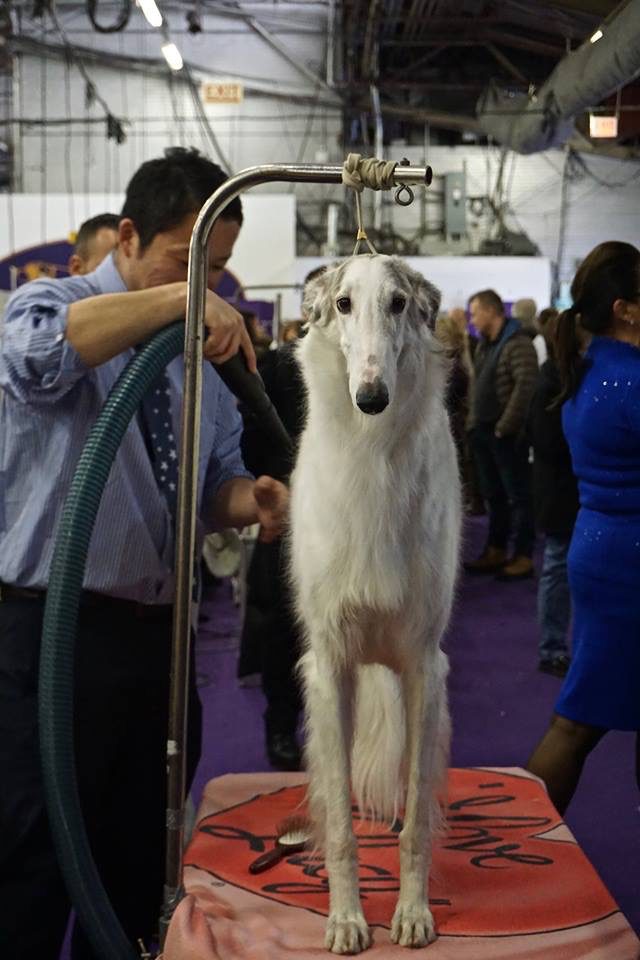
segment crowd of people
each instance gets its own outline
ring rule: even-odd
[[[474,355],[473,371],[465,394],[451,389],[448,399],[453,432],[457,439],[463,480],[469,451],[475,465],[475,477],[488,514],[488,540],[480,557],[465,564],[466,573],[492,575],[503,582],[534,576],[533,553],[536,526],[544,541],[538,584],[539,669],[565,679],[549,728],[532,754],[527,768],[542,778],[557,809],[564,813],[573,796],[587,756],[609,730],[640,731],[640,611],[636,596],[640,571],[640,251],[631,244],[613,241],[599,244],[581,263],[571,286],[572,305],[561,313],[549,306],[536,315],[535,305],[531,299],[515,302],[508,318],[501,299],[493,289],[472,294],[467,305],[473,329],[454,347],[447,333],[442,339],[453,352],[454,383],[469,354]],[[636,775],[640,787],[640,733],[636,740]],[[461,451],[459,421],[468,424]],[[451,326],[451,316],[440,323],[444,332]],[[508,556],[509,537],[513,537],[513,557]]]
[[[507,309],[497,291],[485,288],[437,319],[436,334],[452,362],[446,398],[468,513],[487,513],[487,541],[481,554],[464,565],[466,573],[507,583],[533,577],[536,533],[544,540],[538,578],[539,670],[564,679],[551,724],[528,762],[562,813],[572,798],[587,755],[610,729],[640,731],[640,605],[635,600],[640,574],[640,252],[630,244],[611,242],[598,245],[581,264],[571,288],[573,303],[563,313],[522,298]],[[141,341],[184,314],[189,241],[200,206],[226,178],[221,169],[194,151],[177,149],[142,166],[128,185],[123,212],[94,217],[80,227],[66,280],[40,280],[17,291],[6,308],[0,356],[1,421],[4,455],[0,484],[0,813],[0,945],[14,958],[54,957],[64,934],[69,908],[47,826],[37,740],[37,675],[41,628],[55,526],[86,430],[120,371]],[[161,897],[165,803],[164,757],[167,720],[177,433],[182,390],[182,360],[171,362],[149,405],[144,404],[119,453],[96,521],[80,614],[77,674],[77,778],[94,855],[124,929],[134,938],[153,938]],[[274,767],[295,771],[303,764],[298,732],[301,700],[295,669],[300,644],[289,596],[282,539],[292,458],[269,446],[249,411],[240,408],[207,368],[198,495],[200,530],[261,525],[249,568],[239,671],[260,673],[266,701],[264,721],[267,756]],[[277,349],[252,314],[243,315],[213,293],[242,226],[242,205],[235,199],[212,228],[205,322],[205,357],[217,364],[241,350],[250,369],[257,370],[294,442],[302,430],[305,392],[292,354],[305,318],[290,326]],[[200,732],[199,701],[191,669],[188,772],[196,770]],[[80,930],[74,937],[73,960],[91,955]],[[143,898],[137,878],[143,872],[159,881]]]

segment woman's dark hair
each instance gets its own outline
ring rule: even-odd
[[[599,335],[605,334],[611,329],[613,305],[617,299],[637,301],[640,288],[640,252],[633,244],[617,241],[608,241],[597,246],[591,251],[580,265],[571,286],[572,306],[560,315],[554,344],[556,361],[560,375],[562,387],[557,403],[561,403],[574,394],[580,382],[582,371],[581,343],[578,331],[578,324],[589,333]]]
[[[176,148],[166,149],[164,157],[145,162],[135,173],[128,185],[121,217],[131,219],[140,238],[141,248],[145,249],[157,234],[173,228],[189,214],[199,211],[207,199],[228,179],[228,175],[217,165],[194,149]],[[241,225],[243,221],[242,206],[239,198],[234,198],[221,215],[221,219],[234,221]]]

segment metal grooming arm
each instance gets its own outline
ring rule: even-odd
[[[167,850],[163,914],[161,920],[161,938],[163,943],[173,911],[184,894],[182,886],[183,852],[183,816],[186,776],[185,752],[189,655],[192,620],[192,593],[196,540],[196,513],[202,388],[203,341],[208,246],[211,230],[216,219],[236,196],[255,185],[275,182],[342,183],[343,166],[339,165],[269,164],[249,168],[230,178],[204,203],[194,227],[190,245],[184,359],[184,390],[176,526],[175,575],[176,579],[170,697],[170,712],[167,748],[168,788],[167,807]],[[432,177],[431,168],[398,164],[393,173],[393,186],[430,185]]]

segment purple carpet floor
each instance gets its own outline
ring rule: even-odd
[[[535,617],[536,581],[503,584],[486,577],[462,578],[446,645],[451,661],[449,691],[453,723],[452,766],[524,766],[535,744],[545,731],[561,682],[537,671],[537,627]],[[262,724],[264,701],[260,689],[240,688],[236,679],[239,615],[232,602],[230,588],[223,581],[203,605],[203,618],[197,644],[197,672],[204,713],[204,747],[192,793],[197,806],[205,782],[224,773],[268,770]],[[634,734],[612,733],[606,736],[591,756],[566,819],[578,841],[636,931],[640,932],[640,808],[634,773]],[[484,523],[481,518],[468,521],[465,534],[465,556],[471,557],[479,553],[484,541]]]

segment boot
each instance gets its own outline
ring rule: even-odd
[[[494,573],[501,570],[506,561],[506,551],[502,548],[488,545],[480,556],[475,560],[464,563],[463,566],[465,571],[471,574],[487,574]]]
[[[516,581],[530,578],[534,576],[534,568],[531,558],[523,555],[517,555],[503,566],[501,572],[497,574],[496,579],[502,582]]]

